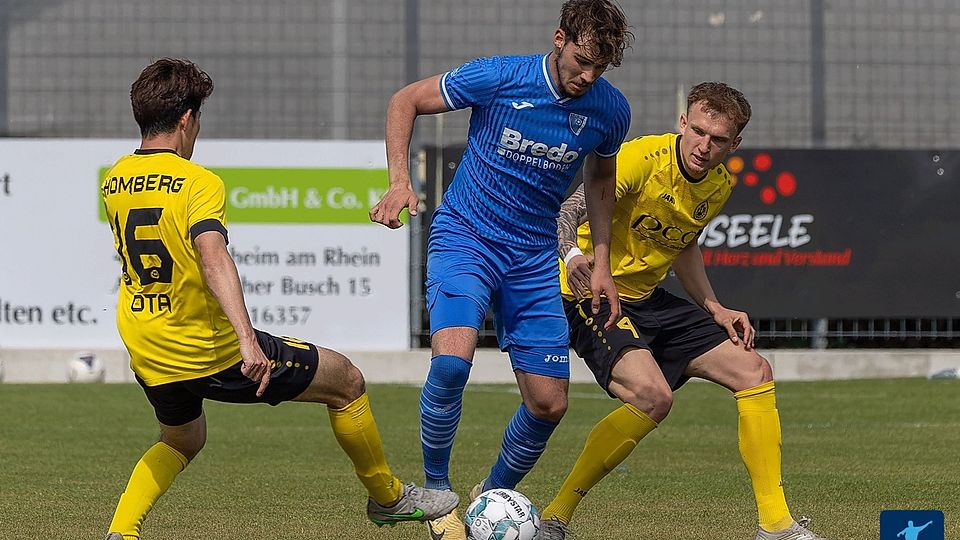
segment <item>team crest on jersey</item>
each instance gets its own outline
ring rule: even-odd
[[[586,116],[575,113],[569,113],[569,122],[570,128],[575,135],[579,135],[586,124],[588,119]]]
[[[704,201],[698,205],[695,209],[693,216],[694,220],[700,221],[704,219],[707,215],[709,206],[707,201]]]

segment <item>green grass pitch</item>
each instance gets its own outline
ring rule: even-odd
[[[872,540],[878,538],[879,514],[882,509],[941,509],[946,516],[946,538],[960,538],[960,381],[906,380],[778,383],[778,405],[782,419],[784,488],[794,516],[812,516],[814,529],[832,540]],[[378,529],[364,517],[365,493],[332,436],[323,406],[287,403],[275,408],[207,403],[209,436],[206,448],[162,498],[146,521],[143,539],[256,539],[427,538],[425,526],[416,523]],[[0,538],[103,539],[118,497],[136,460],[158,435],[152,411],[136,385],[0,385]],[[623,465],[592,490],[580,508],[573,524],[578,539],[753,539],[756,517],[749,481],[737,450],[736,407],[728,392],[711,384],[689,383],[677,393],[671,417],[643,441]],[[469,385],[453,457],[452,480],[462,496],[494,462],[504,426],[520,401],[513,386]],[[592,424],[617,405],[593,385],[572,385],[569,411],[535,470],[517,487],[542,508],[570,469]],[[417,413],[418,388],[406,386],[372,385],[369,391],[390,462],[400,478],[422,482]]]

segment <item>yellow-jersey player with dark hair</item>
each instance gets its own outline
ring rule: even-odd
[[[203,399],[237,403],[317,402],[326,404],[335,438],[354,464],[357,476],[368,491],[367,517],[378,525],[434,519],[449,513],[460,501],[453,492],[426,489],[400,482],[387,465],[360,371],[341,354],[294,338],[280,338],[254,329],[247,314],[238,271],[227,249],[224,183],[209,171],[189,161],[200,129],[200,107],[213,91],[212,79],[190,61],[164,58],[146,67],[131,87],[132,110],[143,135],[139,150],[118,160],[102,180],[101,193],[122,269],[117,311],[118,329],[131,357],[131,366],[160,423],[160,440],[145,452],[133,471],[110,524],[107,540],[139,539],[142,523],[155,503],[204,446],[207,434]]]
[[[604,299],[598,312],[591,311],[590,284],[593,253],[582,191],[578,190],[562,205],[558,226],[562,292],[573,347],[586,362],[603,388],[624,404],[594,426],[575,465],[552,502],[544,510],[540,540],[565,539],[575,509],[587,492],[631,453],[640,440],[664,421],[672,405],[673,392],[691,377],[699,377],[724,386],[732,392],[739,412],[738,429],[740,453],[752,482],[759,518],[756,540],[825,540],[791,517],[781,483],[780,421],[776,406],[772,371],[768,362],[753,350],[754,332],[746,313],[726,308],[718,300],[708,281],[697,239],[710,220],[717,215],[730,196],[732,181],[721,162],[740,145],[740,133],[750,119],[750,106],[742,93],[722,83],[710,82],[694,86],[687,98],[687,110],[679,119],[680,133],[638,138],[623,145],[617,159],[617,187],[610,242],[611,266],[623,315],[609,331],[598,325],[610,312]],[[671,268],[695,304],[673,295],[658,286]],[[705,530],[696,536],[710,538],[718,536]]]
[[[117,321],[119,332],[130,354],[133,371],[149,386],[198,378],[218,372],[238,362],[240,358],[239,340],[230,322],[204,278],[200,253],[194,241],[198,235],[210,231],[218,232],[227,240],[224,185],[216,175],[167,149],[139,150],[117,161],[104,178],[101,190],[122,267],[122,284],[119,290]]]

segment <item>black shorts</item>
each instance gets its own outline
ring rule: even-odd
[[[233,403],[266,403],[273,405],[296,398],[310,385],[317,370],[319,359],[318,349],[313,344],[287,337],[281,338],[256,330],[256,337],[266,357],[273,362],[269,384],[261,397],[255,396],[260,383],[241,374],[241,361],[219,372],[205,377],[148,387],[138,376],[137,381],[143,388],[147,398],[155,410],[156,417],[160,423],[170,426],[179,426],[199,418],[202,413],[202,399]]]
[[[628,347],[647,349],[652,353],[670,387],[676,390],[690,378],[683,373],[691,361],[729,339],[725,330],[701,308],[658,287],[647,300],[633,302],[621,301],[622,319],[608,331],[604,331],[603,325],[610,315],[609,304],[603,299],[598,315],[591,316],[591,298],[576,302],[564,299],[564,307],[570,329],[571,345],[592,371],[598,383],[613,397],[608,388],[613,367],[620,354]]]

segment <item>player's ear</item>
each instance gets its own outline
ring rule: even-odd
[[[182,130],[186,130],[189,121],[193,113],[193,109],[188,109],[181,117],[178,121],[178,129]]]
[[[557,28],[554,38],[554,44],[559,54],[559,50],[562,49],[566,41],[566,34],[561,28]]]
[[[728,155],[731,154],[737,150],[742,141],[742,137],[738,135],[735,139],[733,143],[728,151]]]
[[[679,116],[678,125],[679,131],[682,135],[682,133],[685,129],[687,124],[687,118],[685,113],[681,113],[680,118]]]

